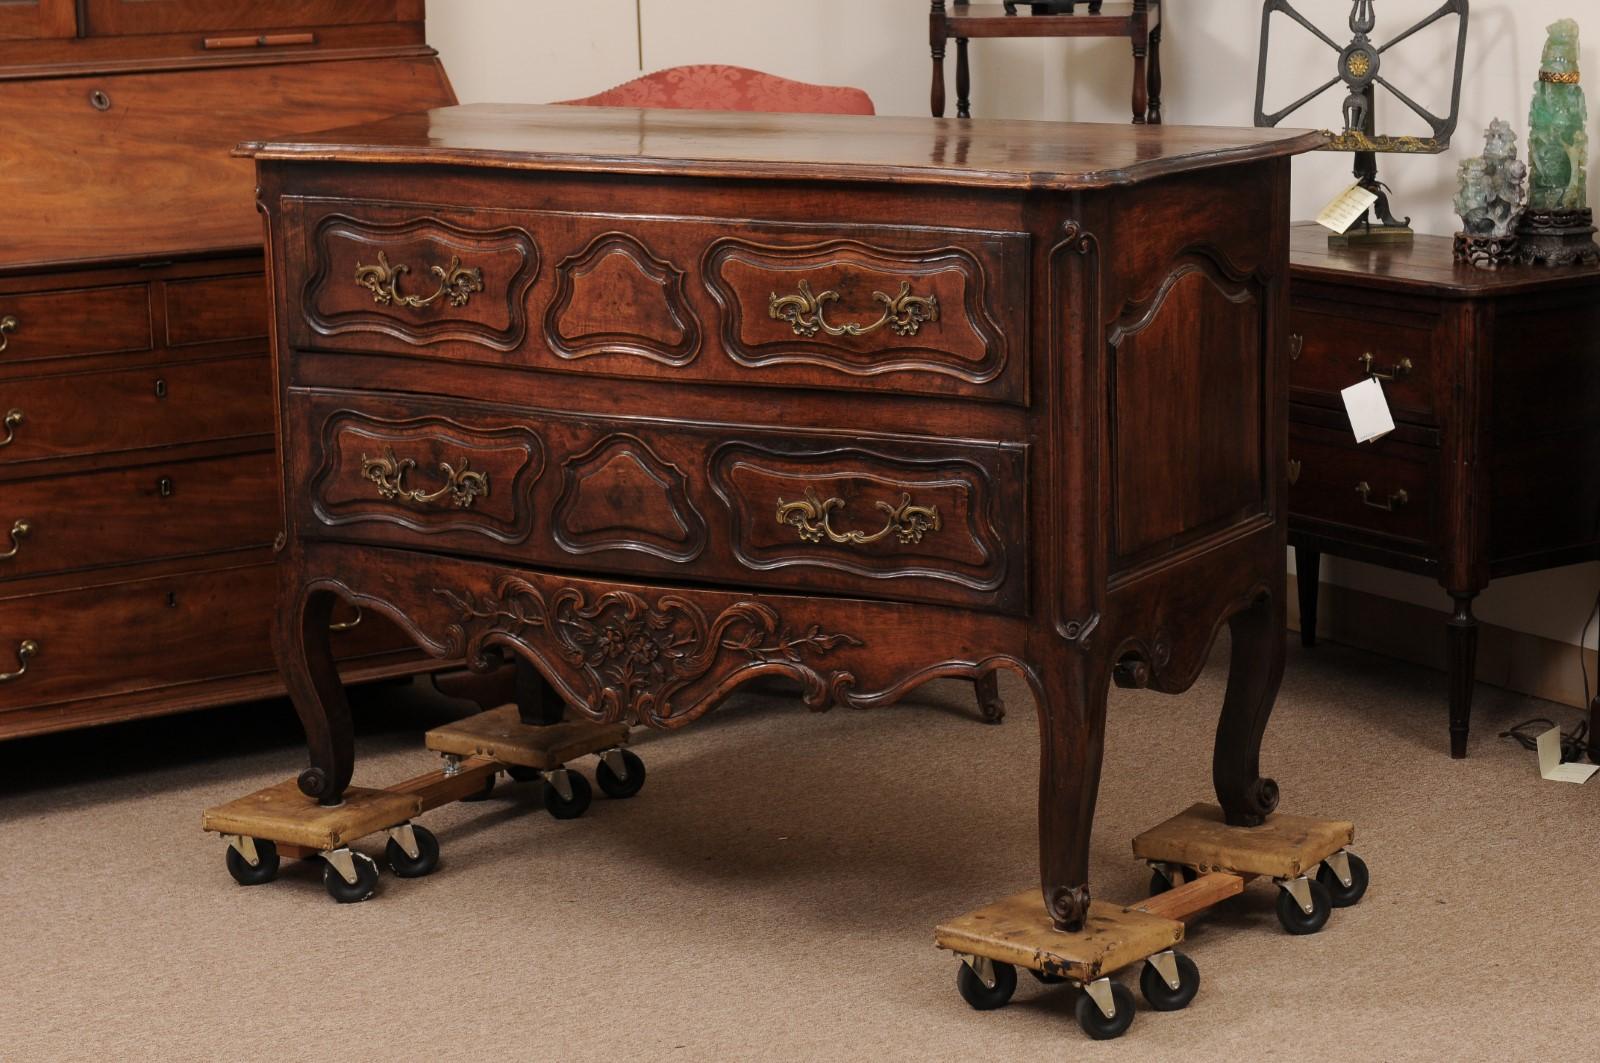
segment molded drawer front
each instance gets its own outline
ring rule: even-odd
[[[268,307],[270,298],[264,277],[259,273],[168,281],[163,286],[166,314],[168,347],[178,347],[233,340],[264,338],[268,335]]]
[[[271,452],[139,466],[127,469],[8,482],[0,489],[0,553],[9,548],[16,553],[0,562],[0,580],[166,558],[193,556],[270,544],[277,531],[277,461]]]
[[[188,363],[131,370],[31,378],[0,383],[0,415],[8,424],[1,431],[0,468],[34,461],[87,454],[111,453],[273,432],[270,361],[262,356],[202,363]]]
[[[1339,440],[1336,433],[1293,424],[1290,447],[1291,464],[1290,507],[1292,517],[1356,529],[1433,548],[1438,542],[1438,513],[1439,451],[1387,439],[1365,444]]]
[[[148,286],[139,284],[91,288],[82,288],[12,295],[0,294],[0,366],[76,356],[149,350],[153,342]]]
[[[1026,508],[1023,496],[1025,448],[816,430],[788,431],[742,424],[673,424],[378,393],[290,390],[290,477],[310,485],[293,517],[303,534],[502,558],[524,563],[704,582],[762,585],[1019,611],[1025,607]]]
[[[0,600],[0,673],[16,670],[21,642],[32,641],[39,651],[28,660],[25,673],[0,685],[0,711],[149,689],[202,679],[261,673],[274,668],[266,624],[276,579],[270,565],[170,576]]]
[[[286,201],[303,230],[304,254],[289,257],[289,288],[305,295],[288,325],[290,343],[303,348],[388,351],[429,358],[636,377],[963,396],[1019,404],[1026,403],[1028,335],[1024,301],[1006,294],[1028,291],[1029,238],[1025,234],[914,227],[813,226],[695,218],[654,218],[485,209],[466,214],[430,207],[308,199]]]
[[[1408,326],[1296,304],[1291,313],[1291,351],[1298,351],[1291,364],[1291,385],[1300,399],[1338,408],[1342,390],[1365,379],[1370,374],[1377,374],[1396,419],[1427,423],[1435,423],[1435,361],[1432,350],[1433,334],[1428,328]]]

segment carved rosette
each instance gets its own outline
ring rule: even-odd
[[[523,578],[503,577],[492,594],[463,595],[448,589],[434,589],[460,617],[450,628],[451,651],[465,654],[478,668],[492,665],[488,647],[498,642],[517,642],[536,650],[548,649],[582,681],[583,708],[596,718],[665,727],[678,726],[709,708],[702,700],[679,706],[673,698],[701,680],[725,680],[744,670],[783,671],[805,682],[808,702],[819,708],[855,681],[849,673],[833,672],[824,677],[811,663],[839,648],[865,644],[850,634],[824,632],[816,623],[798,631],[784,624],[774,608],[759,602],[735,602],[710,619],[697,603],[677,594],[662,594],[652,601],[632,591],[612,590],[591,601],[583,589],[563,586],[549,595]]]

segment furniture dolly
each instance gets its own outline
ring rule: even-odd
[[[1228,826],[1220,807],[1199,803],[1133,839],[1133,853],[1153,867],[1150,899],[1131,907],[1093,900],[1082,931],[1058,932],[1028,890],[952,920],[936,928],[935,944],[958,955],[957,989],[976,1010],[991,1010],[1007,1003],[1016,989],[1016,967],[1023,967],[1042,983],[1068,983],[1084,991],[1076,1003],[1076,1020],[1090,1037],[1100,1040],[1121,1036],[1135,1019],[1132,992],[1110,976],[1143,960],[1139,983],[1147,1004],[1159,1011],[1181,1010],[1193,1000],[1201,984],[1197,964],[1174,947],[1185,939],[1185,921],[1242,891],[1254,877],[1270,877],[1279,887],[1277,915],[1287,932],[1297,935],[1316,933],[1327,923],[1332,908],[1356,905],[1367,890],[1368,872],[1363,860],[1346,849],[1355,836],[1352,823],[1274,813],[1256,828]]]
[[[645,781],[645,765],[637,755],[620,747],[627,741],[627,726],[579,721],[538,724],[521,722],[517,704],[482,712],[426,733],[426,747],[443,755],[444,767],[383,789],[348,787],[340,804],[328,807],[303,794],[293,778],[204,812],[202,826],[228,843],[226,862],[230,875],[243,886],[273,881],[283,859],[318,857],[324,861],[323,886],[341,904],[365,900],[374,894],[380,873],[376,860],[350,846],[368,836],[386,834],[385,859],[397,876],[410,879],[431,874],[438,864],[441,849],[433,833],[412,821],[420,814],[449,803],[486,798],[501,770],[524,782],[544,780],[544,805],[556,819],[573,819],[587,811],[592,796],[588,781],[565,764],[588,753],[600,756],[595,778],[608,797],[625,798],[637,794]]]

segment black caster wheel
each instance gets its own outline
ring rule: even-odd
[[[1115,1014],[1108,1019],[1086,991],[1078,999],[1075,1009],[1077,1021],[1085,1033],[1094,1040],[1108,1040],[1118,1038],[1127,1031],[1133,1022],[1135,1013],[1133,993],[1127,987],[1118,982],[1110,982]]]
[[[541,779],[543,774],[539,769],[518,765],[507,765],[506,770],[508,775],[515,781],[519,783],[526,783],[535,782]]]
[[[1343,884],[1336,873],[1327,864],[1323,864],[1317,873],[1317,881],[1327,889],[1333,908],[1343,908],[1353,906],[1361,900],[1369,886],[1369,873],[1365,862],[1359,857],[1353,854],[1346,854],[1351,882],[1348,888]]]
[[[1317,933],[1326,925],[1332,910],[1332,902],[1327,888],[1318,880],[1310,879],[1308,883],[1312,899],[1312,911],[1308,914],[1287,890],[1280,887],[1277,902],[1277,912],[1280,922],[1286,931],[1293,935],[1305,935]]]
[[[386,848],[386,859],[393,872],[400,878],[418,878],[432,873],[438,866],[440,854],[439,844],[432,832],[419,825],[413,825],[412,829],[419,854],[414,859],[407,854],[397,840],[390,838]]]
[[[479,802],[488,799],[494,791],[496,784],[496,778],[495,774],[490,774],[486,779],[482,789],[460,799],[465,802]]]
[[[1061,984],[1067,982],[1067,978],[1061,975],[1051,974],[1032,968],[1027,968],[1029,974],[1037,981],[1042,984],[1049,985]]]
[[[270,840],[254,839],[258,862],[253,868],[236,848],[231,845],[226,850],[226,866],[233,879],[240,885],[249,886],[267,883],[276,878],[280,865],[280,859],[275,844]]]
[[[544,803],[547,810],[553,817],[564,820],[579,818],[589,807],[592,800],[592,790],[587,779],[579,773],[569,771],[567,776],[571,787],[572,796],[570,800],[563,799],[553,784],[547,782],[544,791]]]
[[[375,892],[379,876],[378,866],[373,859],[361,853],[353,853],[352,857],[357,879],[355,884],[348,883],[330,864],[324,863],[323,878],[324,888],[333,899],[340,903],[353,903],[366,900]]]
[[[1140,986],[1142,994],[1151,1007],[1159,1011],[1172,1011],[1181,1010],[1189,1005],[1197,994],[1200,984],[1200,976],[1197,965],[1186,954],[1174,950],[1173,955],[1177,966],[1179,985],[1177,989],[1172,988],[1153,963],[1146,962],[1140,975]]]
[[[1156,896],[1171,890],[1175,886],[1162,871],[1153,868],[1149,887],[1151,896]],[[1198,877],[1198,873],[1194,868],[1184,867],[1182,871],[1185,883],[1192,881]]]
[[[629,750],[624,749],[619,751],[626,770],[626,778],[619,778],[612,770],[603,757],[596,768],[596,781],[603,792],[610,798],[619,799],[629,798],[639,793],[645,783],[646,773],[644,762],[635,754]]]
[[[991,1010],[1004,1006],[1014,994],[1017,983],[1016,969],[1013,965],[997,961],[993,963],[995,982],[993,988],[986,986],[975,970],[966,961],[960,964],[957,975],[957,988],[963,999],[975,1010]]]

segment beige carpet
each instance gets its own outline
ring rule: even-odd
[[[1441,676],[1328,645],[1308,654],[1296,648],[1265,752],[1288,811],[1353,818],[1374,879],[1368,898],[1313,938],[1291,938],[1277,929],[1270,887],[1257,886],[1192,927],[1188,948],[1204,976],[1199,998],[1185,1013],[1143,1011],[1122,1041],[1092,1044],[1075,1027],[1071,991],[1023,982],[1009,1008],[976,1014],[954,992],[955,961],[930,946],[934,923],[1034,882],[1036,723],[1019,685],[1006,683],[1013,714],[1000,729],[972,721],[968,686],[943,682],[898,709],[811,715],[796,704],[746,697],[679,735],[640,737],[650,782],[634,801],[597,800],[586,818],[558,823],[533,804],[531,787],[503,786],[493,801],[431,812],[445,862],[428,880],[385,879],[374,901],[337,907],[303,863],[267,887],[237,888],[223,870],[223,845],[197,828],[202,808],[293,774],[303,763],[291,714],[279,703],[0,746],[0,1061],[49,1060],[999,1060],[1042,1058],[1210,1061],[1293,1056],[1339,1061],[1592,1059],[1600,901],[1599,781],[1585,787],[1539,782],[1532,755],[1494,736],[1510,722],[1571,711],[1481,688],[1471,761],[1446,758]],[[1186,697],[1115,692],[1094,848],[1098,896],[1138,897],[1149,875],[1128,854],[1131,835],[1209,793],[1208,742],[1225,676],[1220,657]],[[390,688],[365,695],[358,782],[380,784],[433,767],[419,730],[453,710],[425,688]]]

